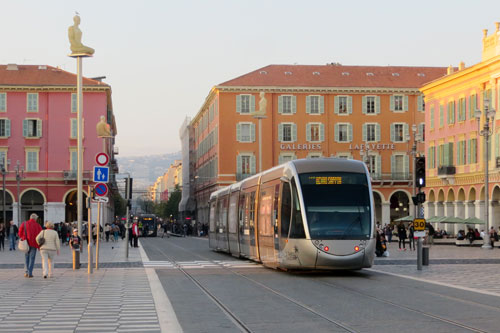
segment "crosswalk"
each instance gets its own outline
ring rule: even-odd
[[[216,260],[212,261],[150,261],[146,261],[142,263],[145,268],[166,269],[175,269],[179,268],[186,269],[195,269],[218,268],[256,268],[263,267],[262,265],[254,262],[243,260]]]

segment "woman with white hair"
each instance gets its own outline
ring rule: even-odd
[[[54,223],[48,220],[45,224],[46,229],[41,231],[36,238],[37,243],[40,245],[40,251],[42,259],[43,278],[52,277],[54,266],[54,262],[55,254],[59,255],[60,251],[60,242],[58,234],[54,229]]]

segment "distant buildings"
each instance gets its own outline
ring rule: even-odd
[[[43,221],[49,220],[56,222],[77,220],[76,206],[77,132],[76,75],[50,66],[20,65],[0,65],[0,163],[5,169],[6,193],[6,220],[25,221],[31,213],[37,213]],[[114,141],[103,143],[103,139],[97,137],[96,125],[103,115],[115,135],[116,127],[113,111],[110,86],[98,80],[83,78],[83,109],[84,127],[83,146],[84,186],[90,182],[96,154],[104,150],[111,156],[111,191],[116,190],[113,174],[119,171],[113,153]],[[24,170],[18,191],[15,170]],[[112,217],[112,202],[107,207]],[[83,209],[86,220],[87,209]],[[16,173],[21,176],[21,172]]]
[[[473,217],[484,219],[486,190],[489,194],[488,205],[490,209],[489,226],[500,226],[500,134],[499,126],[500,92],[500,23],[496,23],[496,29],[489,37],[485,29],[483,39],[482,62],[467,68],[461,63],[457,71],[450,67],[447,75],[428,83],[421,88],[426,97],[426,139],[425,143],[427,170],[426,194],[427,192],[426,217],[441,216]],[[489,150],[489,187],[485,189],[485,139],[478,131],[484,127],[487,108],[497,110],[490,122],[491,132]],[[448,230],[452,231],[453,227],[447,224]],[[476,113],[479,109],[479,123]]]
[[[382,223],[387,223],[412,211],[412,149],[416,134],[422,136],[425,132],[424,100],[419,88],[425,83],[446,75],[446,68],[428,67],[413,67],[343,66],[337,63],[323,66],[285,65],[270,65],[216,86],[211,91],[190,125],[193,138],[190,148],[193,168],[189,178],[192,191],[196,200],[196,218],[198,222],[208,224],[209,216],[208,201],[210,194],[217,189],[257,173],[259,169],[258,121],[254,116],[254,112],[259,110],[260,92],[264,92],[267,103],[265,117],[262,121],[262,171],[291,159],[329,157],[360,159],[365,161],[372,175],[375,203],[376,219]],[[416,154],[424,154],[424,143],[415,143]]]
[[[162,176],[158,177],[156,181],[149,189],[149,196],[152,201],[156,203],[159,203],[163,201],[167,201],[177,185],[180,187],[182,183],[182,163],[180,160],[176,160]]]

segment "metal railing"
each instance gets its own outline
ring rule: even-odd
[[[455,166],[439,166],[438,169],[438,176],[453,175],[455,175],[456,171],[456,170]]]
[[[77,179],[77,170],[65,170],[64,169],[63,174],[64,181],[76,181]],[[84,181],[88,181],[91,180],[92,172],[88,170],[87,171],[83,171],[83,179]]]

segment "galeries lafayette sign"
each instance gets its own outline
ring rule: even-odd
[[[281,150],[321,150],[322,148],[321,144],[281,144],[280,147]]]
[[[396,145],[392,144],[359,144],[361,145],[355,144],[350,144],[349,147],[350,150],[394,150]]]

